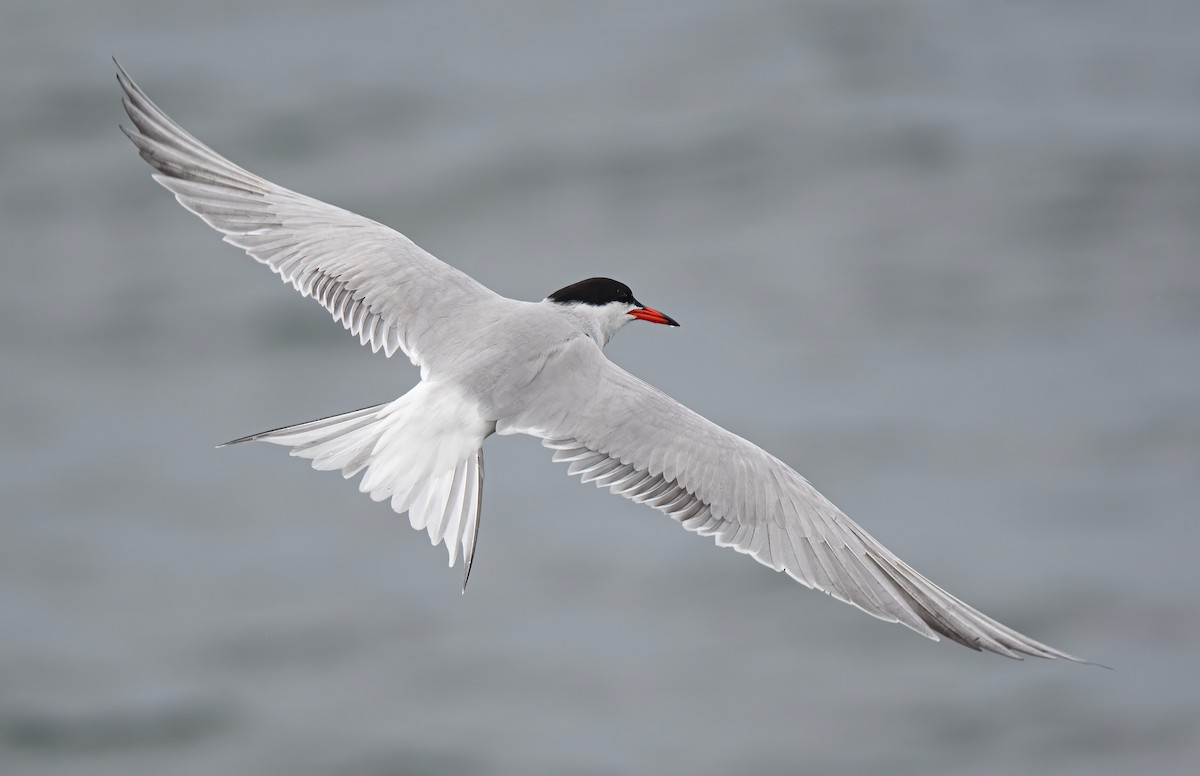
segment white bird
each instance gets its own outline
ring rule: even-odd
[[[464,591],[476,546],[482,501],[483,443],[490,434],[527,434],[539,438],[569,473],[668,515],[690,531],[703,535],[883,620],[898,622],[935,641],[943,636],[968,647],[1019,659],[1024,655],[1089,662],[1025,636],[970,607],[925,578],[853,522],[790,467],[752,443],[716,425],[608,360],[601,350],[620,329],[635,319],[677,327],[671,317],[638,302],[624,283],[595,277],[560,289],[539,302],[508,300],[421,249],[405,236],[377,222],[276,185],[228,161],[186,132],[147,97],[118,64],[117,74],[133,129],[121,127],[177,201],[300,292],[318,301],[362,343],[389,356],[401,350],[420,368],[421,382],[394,401],[314,421],[251,435],[226,444],[255,440],[285,446],[320,470],[339,470],[347,479],[362,474],[359,490],[409,516],[412,526],[447,547],[451,567],[460,551],[464,560]]]

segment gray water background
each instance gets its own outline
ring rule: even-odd
[[[1196,2],[274,3],[6,2],[0,11],[0,364],[0,773],[15,774],[1195,773],[1200,765],[1198,508],[1200,491],[1200,7]],[[489,439],[484,524],[471,590],[405,519],[271,447],[212,448],[234,436],[391,399],[418,379],[408,362],[375,356],[170,200],[123,137],[112,53],[175,118],[223,153],[273,180],[386,222],[501,293],[530,300],[590,274],[615,275],[683,328],[629,327],[608,350],[617,362],[794,465],[877,537],[946,588],[1018,629],[1118,670],[981,655],[878,622],[684,531],[663,516],[572,481],[532,439]]]

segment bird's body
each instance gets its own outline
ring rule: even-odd
[[[178,201],[305,295],[314,297],[363,343],[389,356],[402,349],[421,370],[420,384],[390,403],[246,437],[291,447],[292,454],[313,460],[313,467],[361,477],[360,490],[408,515],[412,525],[447,547],[451,566],[461,551],[469,574],[482,507],[483,441],[493,433],[534,435],[582,479],[664,512],[690,530],[700,533],[884,620],[899,622],[932,639],[944,636],[970,647],[1010,656],[1080,659],[1024,636],[969,607],[914,571],[835,507],[790,467],[755,445],[705,419],[608,360],[601,350],[619,329],[636,319],[675,326],[673,319],[640,304],[624,284],[597,277],[561,289],[538,303],[501,297],[383,225],[278,186],[241,169],[194,139],[161,111],[118,67],[118,77],[134,128],[124,130]]]

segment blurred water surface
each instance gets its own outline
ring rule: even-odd
[[[778,2],[601,3],[203,3],[181,8],[136,0],[9,2],[0,11],[0,220],[6,281],[1,285],[0,772],[17,774],[914,773],[1194,773],[1200,764],[1200,685],[1197,681],[1200,416],[1200,6],[1194,3]],[[796,466],[870,531],[950,591],[1036,638],[1116,666],[1116,671],[976,655],[869,619],[684,531],[662,516],[571,481],[532,440],[490,439],[481,544],[470,593],[406,520],[272,448],[212,449],[230,437],[391,399],[418,379],[408,363],[376,357],[172,202],[122,136],[112,53],[175,118],[226,155],[271,179],[386,222],[501,293],[532,300],[587,275],[611,274],[684,323],[680,330],[628,328],[608,350],[623,365]]]

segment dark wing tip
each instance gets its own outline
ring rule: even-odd
[[[215,446],[215,449],[220,449],[239,444],[259,439],[266,433],[271,433],[269,432],[259,432],[261,433],[252,434],[224,442]]]

